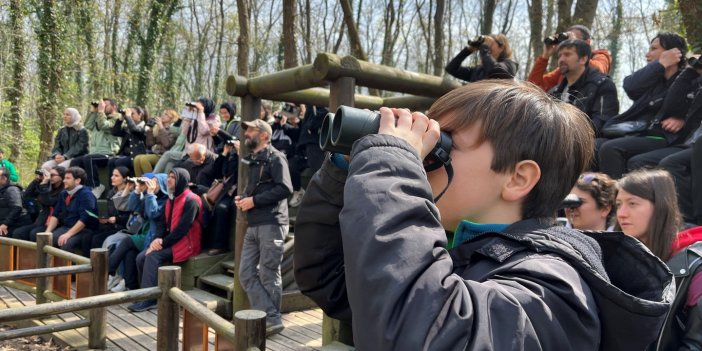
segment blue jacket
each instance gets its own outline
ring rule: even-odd
[[[86,228],[95,230],[98,229],[99,223],[97,218],[89,214],[98,215],[97,201],[89,187],[84,186],[79,191],[75,193],[67,203],[66,199],[68,195],[67,191],[63,190],[60,194],[53,213],[53,216],[59,219],[60,226],[73,227],[79,219],[85,224]]]
[[[151,194],[145,193],[143,198],[136,192],[131,193],[128,200],[128,206],[131,211],[141,213],[145,219],[149,221],[149,227],[146,233],[141,232],[137,235],[132,235],[135,245],[141,250],[147,247],[151,242],[155,236],[157,226],[164,212],[166,201],[168,199],[167,192],[167,175],[160,173],[156,175],[161,191],[157,194]],[[143,235],[143,241],[141,240]]]

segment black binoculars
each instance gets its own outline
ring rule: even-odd
[[[369,111],[341,105],[337,110],[335,114],[329,113],[325,116],[320,129],[320,148],[326,151],[348,155],[354,142],[359,139],[369,134],[377,134],[380,124],[380,113],[376,111]],[[431,152],[425,160],[425,170],[430,171],[450,164],[450,153],[452,146],[452,140],[449,134],[442,131],[440,138]]]
[[[483,44],[485,40],[485,36],[483,35],[479,35],[474,39],[468,42],[469,46],[473,47],[477,47]]]
[[[697,69],[702,69],[702,60],[699,59],[701,58],[694,57],[690,57],[687,62],[692,68]]]
[[[582,199],[575,194],[571,194],[573,193],[567,195],[560,205],[560,209],[574,209],[580,207],[582,204]]]
[[[99,103],[99,101],[95,100],[97,101],[91,101],[91,105],[94,107],[98,107]]]
[[[563,32],[544,38],[544,43],[548,45],[553,45],[558,44],[568,39],[568,34],[567,32]]]

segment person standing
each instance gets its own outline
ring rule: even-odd
[[[248,183],[243,193],[235,198],[235,206],[246,213],[248,224],[242,249],[239,271],[239,277],[242,285],[247,294],[251,307],[266,312],[266,335],[278,334],[283,328],[280,311],[282,296],[281,264],[283,256],[283,248],[289,225],[287,197],[292,193],[292,184],[285,154],[270,145],[272,130],[271,125],[260,119],[243,123],[246,145],[252,153],[241,161],[249,166],[249,173]]]

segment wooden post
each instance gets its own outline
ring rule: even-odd
[[[237,209],[237,213],[234,240],[233,239],[234,246],[233,250],[235,258],[235,268],[233,292],[232,291],[233,299],[232,303],[233,309],[233,313],[248,308],[248,299],[239,279],[238,271],[240,266],[241,251],[243,244],[245,233],[248,226],[246,215],[241,211]],[[261,99],[250,95],[247,95],[242,98],[242,122],[247,121],[252,121],[259,118],[261,107]],[[239,196],[245,191],[248,181],[248,173],[249,167],[240,161],[238,171],[238,183],[237,190]],[[250,152],[242,141],[240,149],[240,160]],[[244,140],[243,135],[244,131],[242,127],[241,132],[240,139]]]
[[[43,251],[44,247],[52,244],[52,233],[48,232],[37,233],[36,243],[37,241],[36,256],[36,268],[48,268],[49,262],[49,255]],[[44,294],[48,287],[49,277],[45,276],[36,279],[36,303],[41,304],[46,303],[46,298]]]
[[[354,107],[355,105],[354,95],[355,89],[355,79],[350,77],[341,77],[331,83],[330,92],[329,111],[333,113],[335,112],[339,105],[344,105]]]
[[[235,333],[236,340],[235,341],[234,350],[248,350],[251,348],[257,348],[260,350],[265,350],[266,332],[266,313],[258,310],[243,310],[235,313],[234,317]]]
[[[161,295],[158,302],[157,339],[157,351],[163,351],[178,350],[179,323],[180,321],[179,310],[179,305],[169,297],[169,290],[173,287],[181,287],[181,268],[177,266],[167,266],[158,268],[158,285],[161,290]]]
[[[107,291],[108,249],[96,248],[91,250],[90,257],[92,269],[90,288],[90,296],[104,295]],[[89,348],[94,349],[105,349],[106,345],[106,318],[107,310],[104,306],[90,309],[89,316],[90,321],[89,330]]]

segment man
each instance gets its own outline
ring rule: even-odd
[[[550,57],[554,54],[558,44],[553,44],[544,44],[544,49],[542,55],[536,58],[534,65],[528,77],[528,81],[533,83],[540,87],[545,91],[548,91],[562,81],[563,77],[559,68],[545,74]],[[605,75],[609,74],[611,59],[610,53],[605,49],[593,50],[590,60],[590,66],[596,69]],[[567,29],[567,34],[569,39],[577,39],[585,41],[589,45],[591,45],[591,39],[590,30],[586,27],[582,25],[574,25]]]
[[[214,180],[212,172],[212,167],[217,157],[217,155],[208,150],[204,145],[196,143],[188,145],[187,150],[188,159],[182,162],[180,167],[186,170],[189,174],[189,178],[194,186],[193,191],[199,195],[205,193]]]
[[[252,153],[241,161],[249,165],[248,182],[242,196],[235,196],[235,205],[246,214],[248,223],[241,254],[239,277],[252,308],[266,312],[267,335],[278,333],[283,329],[280,311],[282,296],[282,281],[280,267],[283,256],[283,244],[288,231],[289,222],[288,217],[287,198],[293,189],[285,155],[270,145],[272,130],[271,125],[260,118],[254,121],[244,122],[242,126],[245,132],[245,144]]]
[[[84,126],[89,131],[89,150],[90,154],[74,158],[71,163],[71,167],[80,167],[87,171],[88,177],[87,181],[85,185],[91,188],[96,198],[100,198],[106,187],[100,183],[98,172],[98,167],[105,167],[108,163],[109,157],[114,156],[119,150],[121,141],[119,137],[115,136],[111,133],[116,121],[120,118],[115,101],[112,99],[107,98],[102,100],[98,101],[97,105],[93,105]]]
[[[589,66],[591,51],[590,45],[580,39],[568,39],[558,45],[558,61],[559,71],[565,79],[551,90],[550,94],[576,107],[587,114],[591,121],[596,134],[599,135],[600,129],[608,119],[618,113],[619,104],[615,85],[611,79],[597,70]]]
[[[31,220],[23,206],[22,201],[22,192],[19,186],[12,184],[10,180],[10,171],[6,168],[0,166],[0,236],[12,236],[14,230],[20,227],[31,223]]]
[[[202,206],[200,198],[194,194],[188,189],[189,177],[188,172],[181,168],[174,168],[168,175],[167,183],[169,198],[166,202],[165,211],[160,220],[155,233],[156,238],[152,241],[147,249],[137,255],[137,267],[141,288],[154,287],[158,282],[158,267],[185,261],[191,257],[199,254],[201,245],[202,223]],[[149,310],[157,307],[157,300],[144,300],[131,305],[127,308],[133,312],[140,312]]]
[[[9,160],[4,159],[4,150],[0,149],[0,168],[4,168],[7,169],[9,177],[9,181],[13,183],[17,183],[19,181],[19,177],[15,167]]]
[[[654,339],[670,307],[672,276],[665,266],[637,240],[622,233],[586,234],[556,225],[555,213],[592,156],[593,134],[586,116],[574,107],[551,98],[541,90],[524,83],[503,80],[477,82],[453,90],[434,102],[427,115],[402,109],[380,108],[380,131],[355,142],[348,162],[335,153],[314,176],[299,210],[296,223],[295,276],[301,291],[315,300],[329,316],[353,322],[354,344],[358,350],[561,350],[565,344],[572,350],[644,350]],[[431,167],[429,155],[440,136],[440,126],[451,135],[454,146],[450,154],[453,177],[442,167]],[[433,198],[446,189],[445,195],[435,202]]]
[[[93,233],[99,228],[97,201],[91,190],[83,185],[87,178],[86,172],[78,167],[70,167],[65,172],[63,181],[64,189],[59,196],[53,212],[47,221],[46,232],[53,232],[53,245],[67,251],[80,249],[83,256],[90,257],[90,247]]]
[[[46,231],[46,225],[64,188],[63,180],[65,175],[65,169],[59,166],[48,171],[42,169],[44,172],[39,183],[36,187],[36,202],[40,206],[40,210],[34,222],[34,223],[17,228],[13,234],[13,238],[23,240],[36,241],[36,234]]]

